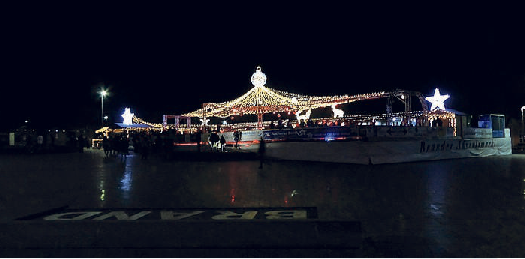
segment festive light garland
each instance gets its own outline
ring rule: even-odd
[[[335,108],[336,105],[358,101],[392,97],[396,93],[383,91],[368,94],[328,96],[311,96],[292,93],[273,89],[265,86],[267,77],[258,66],[256,72],[252,75],[251,80],[253,87],[247,92],[241,96],[233,100],[220,103],[205,103],[202,108],[195,111],[184,114],[182,116],[203,118],[201,117],[216,117],[225,118],[235,115],[260,114],[276,112],[291,112],[295,114],[298,119],[309,118],[312,109],[332,106],[332,111],[338,111],[338,116],[343,111]],[[440,95],[439,90],[436,88],[434,97],[426,97],[426,100],[432,102],[432,112],[428,112],[424,106],[424,112],[415,112],[410,113],[409,117],[414,118],[419,118],[420,121],[428,122],[438,118],[445,119],[452,119],[455,126],[455,114],[444,110],[443,103],[450,95]],[[344,116],[344,112],[342,119],[347,120],[368,121],[372,122],[385,119],[388,120],[389,116],[396,116],[394,113],[377,116],[355,115],[350,115]],[[147,122],[134,116],[132,120],[136,123],[149,125],[154,128],[162,128],[162,124],[156,124]],[[237,123],[236,126],[230,125],[232,127],[239,128],[237,127],[253,128],[256,122],[249,122],[247,123]],[[200,126],[191,124],[192,128],[202,127],[202,118]],[[309,111],[306,115],[298,116],[305,111]],[[404,113],[398,117],[404,117],[408,114]],[[417,95],[423,103],[423,98],[419,95]]]
[[[355,101],[381,98],[385,97],[389,94],[385,92],[380,92],[368,94],[362,94],[351,96],[346,95],[332,96],[310,96],[290,93],[273,89],[265,86],[266,80],[266,76],[258,66],[256,71],[252,76],[251,81],[254,86],[245,94],[231,101],[220,103],[208,103],[202,108],[195,111],[184,114],[182,116],[197,117],[219,117],[224,118],[232,115],[255,114],[277,112],[293,112],[330,106],[334,104],[350,103]]]

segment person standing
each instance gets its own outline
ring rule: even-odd
[[[212,151],[215,150],[217,150],[217,144],[219,141],[220,140],[216,132],[212,132],[210,136],[210,140],[212,149]]]
[[[221,152],[224,152],[224,147],[226,143],[226,141],[224,137],[224,135],[221,135],[220,141],[221,147]]]
[[[264,155],[265,157],[266,147],[265,142],[262,136],[260,139],[259,152],[258,150],[260,160],[260,164],[259,169],[263,169]]]
[[[201,148],[202,134],[201,130],[198,130],[196,134],[197,134],[196,138],[197,142],[197,151],[200,152],[201,150]]]
[[[102,145],[106,157],[109,157],[110,149],[110,144],[108,139],[105,135],[103,138]]]
[[[234,135],[235,147],[236,148],[238,148],[239,136],[239,131],[236,131],[232,134]]]

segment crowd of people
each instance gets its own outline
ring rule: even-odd
[[[102,142],[102,149],[104,150],[106,157],[117,156],[124,158],[128,155],[131,148],[135,154],[140,154],[142,159],[147,159],[152,154],[158,154],[170,159],[174,154],[174,144],[179,143],[191,142],[201,144],[200,139],[201,135],[200,131],[189,134],[180,134],[173,130],[169,130],[164,132],[152,131],[143,131],[117,134],[115,133],[110,133],[103,137]],[[223,150],[226,142],[223,136],[219,137],[215,132],[216,137],[213,137],[214,143],[215,144],[212,148]],[[222,145],[218,145],[215,143],[221,143]]]
[[[82,153],[85,147],[89,147],[89,143],[90,139],[85,135],[81,133],[71,131],[63,132],[44,130],[25,130],[27,131],[17,132],[15,136],[15,147],[20,151],[28,154],[41,153],[71,152],[77,152]]]

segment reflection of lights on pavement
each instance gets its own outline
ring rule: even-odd
[[[121,187],[122,190],[129,191],[131,188],[131,173],[129,170],[127,173],[126,171],[121,181],[122,186]]]
[[[100,200],[103,201],[104,201],[105,195],[105,190],[102,190],[101,193]]]
[[[235,202],[235,189],[231,189],[230,192],[230,202],[233,203]]]

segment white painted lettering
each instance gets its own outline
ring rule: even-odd
[[[204,212],[205,211],[195,211],[187,213],[182,212],[166,211],[161,211],[160,214],[162,220],[178,220],[200,214]]]
[[[95,211],[93,212],[74,212],[55,214],[42,218],[45,220],[82,220],[99,214],[103,212]],[[69,217],[73,215],[79,215],[75,217]]]
[[[136,220],[147,215],[151,213],[151,211],[142,211],[134,215],[130,216],[129,216],[123,211],[113,211],[93,219],[96,220],[104,220],[113,217],[117,218],[117,220]]]
[[[258,211],[248,211],[240,214],[230,211],[218,211],[219,215],[216,215],[212,217],[212,219],[217,220],[227,220],[244,219],[242,220],[248,219],[252,219],[256,216],[257,212]]]
[[[307,219],[307,212],[303,210],[295,210],[289,211],[291,210],[287,210],[285,211],[269,211],[264,214],[267,216],[266,219]]]

